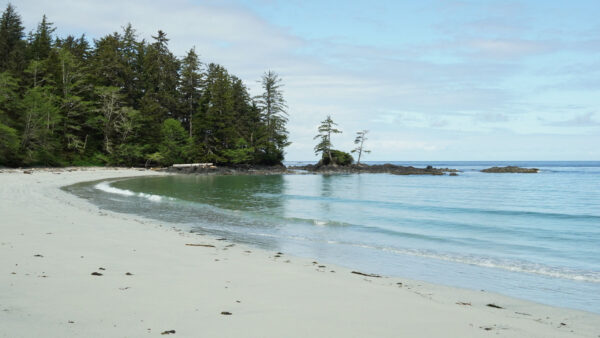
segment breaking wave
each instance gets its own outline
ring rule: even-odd
[[[103,191],[108,193],[121,195],[124,196],[135,196],[143,198],[153,202],[160,202],[163,200],[163,196],[151,194],[143,193],[142,192],[138,193],[129,190],[116,188],[110,185],[109,182],[104,181],[99,183],[94,186],[95,189]]]

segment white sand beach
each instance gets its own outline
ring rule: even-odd
[[[600,315],[574,310],[546,306],[482,291],[467,290],[409,280],[398,277],[370,277],[354,274],[352,270],[305,258],[293,257],[181,231],[171,224],[100,210],[95,206],[64,191],[59,187],[79,182],[110,178],[158,174],[151,171],[132,169],[75,168],[69,169],[34,169],[30,175],[20,170],[3,170],[0,174],[0,337],[135,337],[167,335],[178,337],[544,337],[600,337]]]

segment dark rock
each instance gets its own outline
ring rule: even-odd
[[[493,167],[481,170],[481,172],[490,173],[538,173],[540,169],[534,168],[523,168],[515,166],[508,166],[504,167]]]
[[[92,272],[91,275],[96,276],[101,276],[104,274],[97,272]]]
[[[177,332],[174,330],[166,330],[168,331],[164,331],[160,334],[163,335],[174,334]]]
[[[221,315],[232,315],[232,313],[227,311],[223,311],[222,310]]]
[[[397,175],[444,175],[445,172],[456,172],[459,170],[446,168],[442,169],[434,168],[431,166],[424,168],[416,168],[412,166],[400,166],[388,163],[381,165],[367,165],[363,164],[359,165],[336,166],[320,165],[311,165],[290,167],[289,169],[300,170],[305,170],[312,173],[331,174],[343,174],[366,173],[385,173]]]

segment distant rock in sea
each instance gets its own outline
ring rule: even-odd
[[[534,168],[523,168],[516,166],[508,166],[504,167],[493,167],[481,170],[481,172],[490,173],[538,173],[540,169]]]

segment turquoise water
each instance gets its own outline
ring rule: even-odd
[[[480,174],[479,169],[502,163],[494,162],[396,162],[418,166],[430,165],[463,169],[459,176],[399,176],[384,174],[338,175],[213,176],[184,176],[148,177],[78,184],[66,189],[107,209],[178,223],[186,230],[222,236],[234,241],[341,265],[367,272],[398,276],[479,290],[483,289],[538,302],[600,313],[600,162],[557,162],[509,163],[542,168],[540,174]]]

